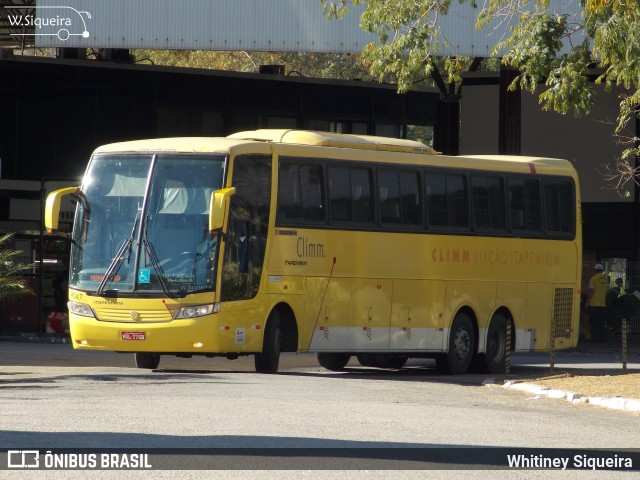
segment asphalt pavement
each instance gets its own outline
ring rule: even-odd
[[[512,370],[511,375],[489,377],[484,380],[485,385],[495,385],[523,391],[537,397],[546,397],[563,399],[572,403],[586,403],[611,409],[635,412],[640,412],[640,399],[587,397],[578,393],[546,388],[536,384],[512,380],[518,376],[533,378],[547,376],[557,371],[577,374],[586,370],[607,374],[622,370],[625,359],[628,373],[640,373],[640,335],[629,335],[625,357],[620,335],[609,338],[606,342],[601,343],[581,341],[576,348],[556,351],[553,357],[549,352],[513,353],[511,360]],[[58,345],[64,349],[72,347],[70,339],[63,335],[20,335],[16,336],[0,336],[0,342]],[[99,363],[125,365],[134,365],[129,355],[114,354],[110,352],[92,352],[82,351],[83,359],[92,359],[87,365]],[[284,354],[280,369],[293,368],[308,368],[317,365],[314,354]],[[218,360],[224,368],[232,371],[251,370],[253,361],[248,357],[242,357],[242,360],[230,363],[224,360]],[[191,360],[167,356],[162,361],[160,368],[181,368],[181,365],[192,365]],[[433,368],[433,359],[412,359],[407,364],[408,369],[418,371],[424,368]],[[470,384],[482,381],[477,375],[469,374],[457,377],[460,382]],[[43,362],[48,355],[56,355],[52,351],[44,350],[40,356],[29,359],[30,362]],[[359,365],[354,358],[349,365],[357,372]],[[15,364],[25,360],[16,358],[10,364]],[[554,361],[554,370],[551,369],[550,361]]]

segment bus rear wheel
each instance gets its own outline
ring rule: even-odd
[[[134,353],[135,364],[137,368],[146,369],[154,369],[158,368],[159,363],[160,359],[160,354],[150,353]]]
[[[263,349],[261,353],[256,353],[254,361],[256,372],[261,373],[272,374],[277,373],[279,365],[279,361],[281,350],[281,335],[280,318],[278,312],[273,312],[268,319],[263,340]]]
[[[497,374],[504,373],[506,353],[506,325],[509,320],[504,316],[500,314],[496,314],[491,321],[487,331],[487,336],[485,354],[481,355],[482,367],[490,373]]]
[[[317,353],[318,363],[324,368],[328,370],[334,371],[338,371],[343,370],[349,361],[351,357],[350,355],[341,353]]]
[[[447,373],[456,374],[464,374],[469,368],[474,357],[475,335],[472,322],[469,316],[464,313],[459,313],[454,320],[449,333],[449,345],[448,352],[437,357],[436,361],[438,369]]]

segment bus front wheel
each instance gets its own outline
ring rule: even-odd
[[[160,354],[150,353],[134,353],[135,364],[137,368],[146,369],[157,369],[160,361]]]
[[[273,312],[268,319],[263,340],[263,348],[262,353],[255,353],[255,372],[271,374],[277,373],[279,365],[279,361],[281,350],[281,335],[280,318],[278,312]]]
[[[437,365],[439,369],[447,373],[456,374],[463,374],[468,370],[474,357],[475,335],[472,322],[469,316],[464,313],[459,313],[455,318],[451,327],[450,331],[448,352],[437,357]]]
[[[317,359],[319,364],[324,368],[328,370],[334,371],[338,371],[343,370],[349,361],[351,357],[350,355],[341,353],[317,353]]]

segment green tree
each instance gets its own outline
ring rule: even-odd
[[[476,28],[484,28],[491,22],[518,19],[507,35],[495,48],[492,54],[501,57],[503,64],[514,68],[520,72],[509,88],[521,88],[538,94],[542,108],[565,114],[571,111],[578,116],[588,114],[592,101],[594,83],[610,88],[615,85],[623,87],[615,132],[628,146],[609,177],[620,186],[629,181],[637,181],[633,158],[640,153],[640,139],[632,135],[622,137],[630,120],[637,118],[640,112],[640,0],[581,0],[579,15],[571,16],[551,13],[550,0],[485,0],[481,9],[475,0],[458,0],[478,12]],[[397,82],[399,92],[406,91],[418,80],[432,74],[441,38],[439,18],[450,10],[451,0],[320,0],[328,18],[341,18],[351,5],[365,4],[365,8],[360,20],[361,28],[378,36],[378,42],[368,44],[361,54],[376,79]],[[464,65],[458,57],[448,57],[444,64],[449,82],[460,82],[460,72]],[[595,76],[595,82],[590,81],[587,75]]]
[[[24,253],[21,251],[12,249],[7,246],[13,236],[12,232],[0,235],[0,300],[4,301],[13,299],[22,295],[35,293],[27,284],[25,278],[20,278],[20,274],[32,268],[32,265],[18,262],[17,258]]]
[[[285,74],[319,78],[354,79],[372,79],[366,66],[358,54],[332,54],[305,52],[260,52],[226,51],[150,50],[133,50],[137,62],[146,62],[158,65],[235,71],[244,72],[258,72],[260,65],[276,64],[285,66]]]

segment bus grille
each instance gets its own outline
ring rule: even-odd
[[[573,301],[573,288],[556,288],[555,293],[553,317],[555,328],[555,338],[571,338],[571,325]]]
[[[131,310],[123,309],[101,308],[94,308],[97,318],[101,321],[124,322],[133,322],[138,323],[146,321],[170,321],[172,318],[168,311],[154,310]]]

